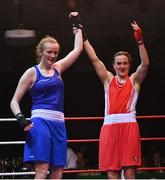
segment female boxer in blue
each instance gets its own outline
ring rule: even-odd
[[[80,54],[83,48],[82,35],[81,29],[78,28],[74,30],[75,37],[74,48],[67,56],[62,59],[57,61],[58,56],[60,48],[59,43],[53,37],[47,36],[40,41],[37,47],[36,51],[37,57],[39,60],[39,64],[26,70],[22,77],[20,79],[17,88],[13,97],[11,101],[11,109],[17,119],[20,126],[23,130],[27,132],[26,141],[24,149],[24,162],[33,162],[35,170],[35,179],[45,179],[49,169],[49,177],[52,179],[58,179],[62,178],[63,167],[66,163],[66,148],[67,140],[65,124],[64,117],[64,86],[61,74],[74,63]],[[31,116],[30,121],[25,118],[21,111],[20,102],[24,95],[28,90],[32,99],[32,103]],[[78,14],[76,11],[71,14],[75,18]]]

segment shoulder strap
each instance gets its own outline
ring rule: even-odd
[[[37,65],[35,67],[34,65],[36,72],[36,81],[38,81],[40,77],[41,74]]]

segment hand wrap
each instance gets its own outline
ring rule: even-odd
[[[137,43],[139,45],[143,44],[143,41],[142,32],[140,28],[134,31],[134,36]]]
[[[74,27],[78,29],[81,29],[82,30],[83,40],[84,41],[86,41],[88,39],[84,28],[82,24],[83,24],[82,21],[81,16],[80,18],[79,12],[77,16],[73,16],[71,13],[70,17],[73,28]]]
[[[78,30],[80,28],[81,30],[82,26],[82,21],[80,16],[78,12],[77,16],[75,16],[71,14],[70,16],[71,22],[74,28],[75,26]]]
[[[17,114],[15,115],[17,116],[15,116],[21,129],[23,129],[28,125],[32,123],[31,121],[26,119],[22,113],[21,112]]]

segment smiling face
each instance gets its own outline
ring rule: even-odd
[[[45,63],[50,65],[54,63],[57,59],[60,49],[60,46],[56,39],[50,36],[47,36],[42,39],[41,40],[38,44],[36,48],[36,53],[37,59],[39,63],[42,61],[42,63]]]
[[[41,51],[41,61],[46,64],[51,65],[56,61],[59,53],[59,45],[57,43],[47,42],[45,43],[44,43],[43,47],[43,51]]]

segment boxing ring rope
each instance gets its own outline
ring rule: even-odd
[[[103,117],[66,117],[65,120],[95,120],[93,121],[98,120],[102,120],[105,118]],[[155,118],[161,119],[165,119],[165,115],[149,115],[151,116],[147,115],[149,116],[145,115],[147,116],[136,116],[136,119],[157,119]],[[7,121],[18,121],[14,118],[0,118],[0,121],[4,122]],[[27,119],[29,119],[28,117]]]
[[[94,172],[92,173],[101,172],[105,172],[98,169],[85,169],[81,170],[76,169],[78,170],[64,170],[64,173],[87,173]],[[35,172],[2,172],[1,174],[0,172],[0,176],[4,176],[25,175],[35,175]],[[75,120],[96,120],[103,120],[104,117],[66,117],[65,119],[70,121]],[[99,139],[70,139],[72,140],[67,140],[68,143],[81,143],[88,142],[92,143],[99,142]],[[152,116],[136,116],[137,119],[165,119],[165,115],[154,115]],[[146,171],[165,170],[165,167],[140,167],[142,168],[137,168],[137,171],[144,170]],[[25,141],[2,141],[1,143],[0,141],[0,145],[10,145],[25,144]],[[157,138],[152,137],[150,138],[141,138],[141,141],[164,141],[165,139],[165,137],[161,137]],[[0,122],[6,122],[17,121],[15,118],[0,118]]]
[[[71,140],[67,140],[68,143],[76,143],[91,142],[99,142],[99,139],[73,139]],[[1,140],[0,145],[6,145],[21,144],[25,144],[25,141],[2,141]],[[158,138],[140,138],[141,141],[160,141],[163,140],[161,141],[165,140],[165,137],[162,137]]]

